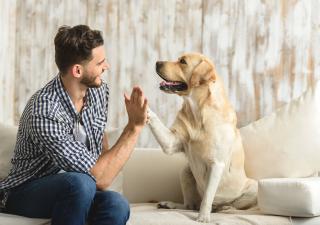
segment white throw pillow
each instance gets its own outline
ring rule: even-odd
[[[259,186],[258,191],[258,205],[260,209],[263,213],[270,214],[287,216],[304,217],[311,217],[320,215],[320,177],[311,177],[309,178],[283,178],[263,179],[258,182]]]
[[[16,139],[17,129],[17,127],[13,126],[5,125],[0,123],[0,179],[2,179],[7,176],[12,166],[11,161],[12,156],[13,156]]]
[[[320,169],[320,84],[318,80],[315,86],[307,90],[302,96],[281,108],[274,113],[240,129],[242,135],[245,152],[245,168],[248,176],[256,179],[282,177],[305,177],[317,174]]]

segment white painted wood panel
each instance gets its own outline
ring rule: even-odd
[[[320,13],[319,15],[320,4],[318,0],[201,0],[130,0],[56,0],[52,1],[40,0],[13,0],[11,1],[0,1],[0,45],[2,50],[0,54],[0,100],[0,122],[17,123],[27,101],[33,93],[54,77],[57,72],[54,60],[54,49],[53,40],[59,26],[66,25],[86,24],[103,32],[107,57],[112,69],[103,75],[110,88],[110,101],[108,127],[121,127],[126,124],[127,118],[123,98],[123,92],[129,93],[134,85],[140,85],[148,98],[150,106],[163,120],[165,124],[170,125],[181,104],[181,100],[178,96],[163,94],[158,88],[160,80],[154,70],[156,60],[174,60],[184,52],[202,52],[212,59],[220,76],[224,79],[226,88],[238,115],[238,124],[241,126],[270,113],[283,104],[298,96],[320,77]],[[139,141],[139,146],[154,146],[156,143],[149,130],[145,129]]]
[[[15,79],[15,42],[14,42],[16,35],[15,29],[16,25],[16,19],[15,15],[16,11],[16,0],[10,1],[0,1],[0,65],[0,121],[9,124],[14,124],[14,106],[15,91],[14,87]]]

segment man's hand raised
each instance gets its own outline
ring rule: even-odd
[[[132,92],[130,98],[129,97],[126,93],[124,95],[126,108],[128,115],[128,125],[133,127],[134,128],[140,128],[140,129],[146,124],[147,118],[147,112],[148,104],[147,100],[144,95],[143,92],[140,87],[136,86],[132,89]]]

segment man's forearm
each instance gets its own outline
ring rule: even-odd
[[[125,128],[123,132],[114,146],[109,150],[104,148],[102,153],[98,159],[94,167],[93,166],[90,172],[96,178],[97,188],[100,189],[104,189],[108,187],[119,172],[121,170],[125,163],[129,158],[131,154],[138,139],[140,133],[143,127],[136,127],[129,124]]]

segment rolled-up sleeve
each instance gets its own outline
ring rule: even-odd
[[[35,115],[31,117],[31,130],[33,142],[38,146],[40,150],[44,152],[58,167],[65,171],[69,171],[85,173],[90,174],[90,170],[96,162],[97,159],[89,152],[87,148],[82,142],[76,141],[70,133],[65,124],[52,118],[50,118],[43,116]]]

